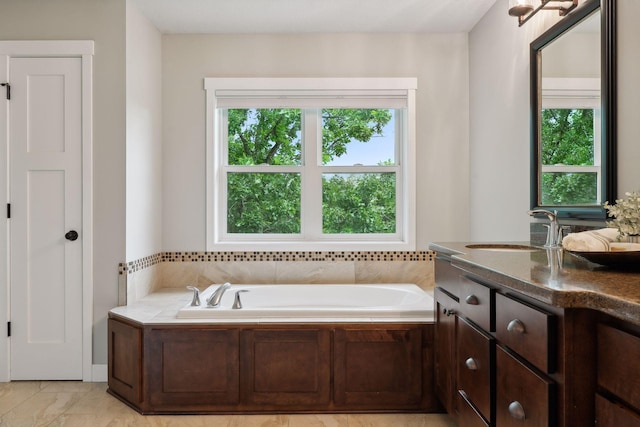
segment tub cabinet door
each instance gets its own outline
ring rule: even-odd
[[[199,329],[192,326],[188,328],[145,329],[145,376],[149,410],[153,412],[157,411],[170,412],[220,410],[224,408],[235,408],[239,401],[239,370],[238,355],[239,333],[238,329]]]
[[[241,366],[242,400],[250,409],[254,406],[263,410],[286,408],[290,410],[307,410],[326,407],[330,402],[330,367],[331,335],[329,330],[307,329],[303,330],[252,329],[241,331]]]
[[[375,330],[369,329],[336,329],[334,340],[334,389],[336,407],[343,409],[366,409],[405,408],[410,409],[420,407],[422,398],[422,329],[418,327],[398,327]]]
[[[108,319],[108,332],[109,336],[108,345],[109,362],[108,367],[108,382],[110,391],[120,396],[125,399],[138,408],[143,399],[142,394],[142,361],[141,357],[142,351],[142,333],[141,329],[120,321],[113,319]]]

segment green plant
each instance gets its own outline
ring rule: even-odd
[[[604,207],[608,212],[608,217],[612,217],[616,218],[608,222],[609,226],[617,228],[621,235],[629,236],[630,235],[640,235],[640,193],[636,192],[625,192],[626,199],[617,199],[615,205],[611,205],[607,202],[605,202]]]

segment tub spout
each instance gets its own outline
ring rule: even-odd
[[[222,297],[226,290],[230,288],[231,284],[227,282],[218,287],[211,296],[211,297],[207,299],[207,306],[210,307],[218,307],[220,304]]]

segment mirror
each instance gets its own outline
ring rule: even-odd
[[[614,0],[590,0],[552,27],[531,43],[531,117],[532,121],[531,182],[531,208],[556,209],[561,218],[601,220],[607,218],[602,203],[616,199],[615,147],[616,143],[615,120],[615,65]]]

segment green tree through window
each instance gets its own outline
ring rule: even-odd
[[[267,233],[284,234],[299,233],[301,229],[301,173],[293,171],[266,173],[263,168],[258,174],[246,171],[227,173],[227,232],[232,233]],[[322,176],[323,233],[396,233],[396,177],[394,173],[376,173],[328,174]],[[281,166],[300,166],[303,162],[303,115],[300,109],[228,109],[228,164],[236,166],[268,165]],[[325,165],[347,153],[350,141],[367,142],[382,133],[383,129],[392,118],[392,112],[387,109],[321,109],[322,143],[321,163]]]
[[[541,159],[543,166],[577,166],[566,172],[561,171],[547,172],[543,171],[541,187],[543,205],[586,205],[598,203],[597,188],[597,172],[581,172],[579,166],[594,166],[594,109],[542,109],[542,121],[541,134],[542,138]]]

